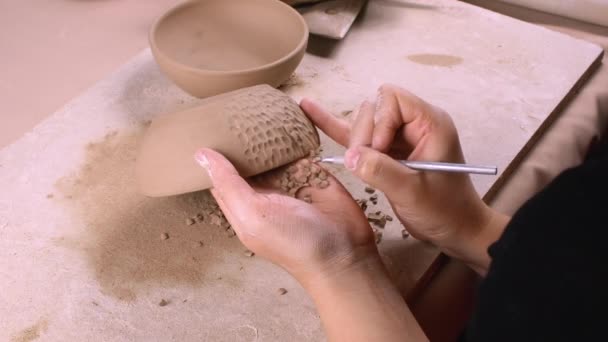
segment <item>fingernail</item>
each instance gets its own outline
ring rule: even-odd
[[[196,152],[194,157],[198,164],[206,170],[210,177],[211,175],[211,174],[209,162],[206,156],[203,151],[200,151]]]
[[[357,166],[360,157],[360,153],[358,149],[356,148],[350,148],[352,149],[348,149],[345,153],[345,167],[351,170],[355,170]]]

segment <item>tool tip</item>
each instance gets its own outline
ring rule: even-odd
[[[338,164],[342,164],[344,162],[343,157],[338,157],[332,156],[334,157],[323,157],[321,158],[321,162],[328,163]]]

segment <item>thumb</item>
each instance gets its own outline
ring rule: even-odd
[[[212,194],[216,199],[218,204],[233,226],[240,226],[233,223],[246,221],[248,216],[255,214],[254,207],[259,195],[254,190],[239,174],[232,164],[222,155],[214,150],[203,148],[198,151],[195,155],[195,159],[207,172],[213,184]]]
[[[417,172],[408,168],[385,154],[370,148],[362,146],[357,146],[347,150],[345,154],[345,166],[351,170],[356,176],[369,185],[378,189],[383,192],[389,197],[398,192],[402,192],[404,186]]]

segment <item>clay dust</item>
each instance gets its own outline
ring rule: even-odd
[[[165,287],[177,285],[201,286],[202,282],[216,280],[221,272],[221,265],[228,255],[242,256],[243,245],[237,239],[227,239],[225,231],[205,222],[190,226],[185,224],[186,220],[215,202],[207,191],[185,195],[163,198],[149,198],[139,194],[135,185],[133,172],[138,144],[144,128],[129,132],[108,134],[100,141],[89,144],[86,149],[85,162],[77,173],[58,180],[55,199],[65,204],[85,227],[75,236],[69,236],[56,243],[63,246],[77,249],[84,254],[104,294],[126,301],[135,300],[138,293],[152,286]],[[238,279],[230,279],[225,283],[238,284]],[[222,274],[224,279],[230,276]]]
[[[446,67],[450,67],[455,66],[462,63],[464,61],[461,57],[449,55],[439,54],[415,54],[413,55],[408,55],[407,59],[418,64],[431,66]]]
[[[41,319],[33,325],[26,328],[16,334],[11,338],[11,342],[28,342],[33,341],[41,337],[41,336],[48,328],[48,321],[45,319]]]

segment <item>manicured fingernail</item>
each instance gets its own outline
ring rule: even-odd
[[[196,152],[194,157],[198,164],[206,170],[210,177],[211,175],[211,174],[209,162],[206,156],[203,151],[200,151]]]
[[[356,148],[350,148],[352,149],[348,149],[345,153],[345,167],[351,170],[355,170],[357,166],[359,160],[360,154],[359,150]]]

